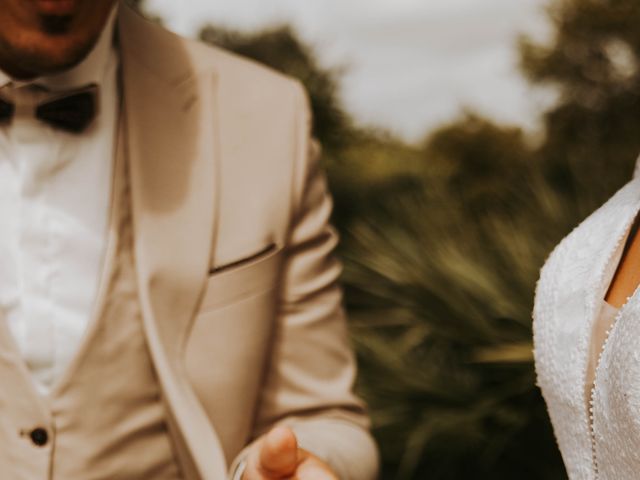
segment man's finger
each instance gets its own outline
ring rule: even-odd
[[[259,457],[259,468],[262,473],[273,478],[279,478],[293,475],[296,470],[298,462],[298,447],[295,435],[291,429],[287,427],[276,427],[267,434],[262,445]]]

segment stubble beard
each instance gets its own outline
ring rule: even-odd
[[[22,79],[56,73],[71,68],[80,62],[88,55],[99,36],[81,41],[72,42],[55,55],[38,45],[31,46],[15,44],[0,35],[0,67],[12,76]],[[68,34],[71,27],[72,16],[56,16],[49,15],[41,17],[41,31],[51,38],[51,42],[62,41],[62,37]]]
[[[52,36],[57,36],[66,34],[69,30],[73,17],[68,15],[63,16],[49,15],[42,15],[40,18],[40,22],[42,31]]]

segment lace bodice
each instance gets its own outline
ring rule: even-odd
[[[543,268],[537,289],[534,310],[534,346],[538,384],[545,398],[560,450],[571,479],[636,479],[640,470],[640,335],[640,295],[634,294],[619,311],[609,333],[599,361],[593,369],[592,419],[589,414],[590,390],[589,366],[593,350],[592,341],[600,341],[592,335],[595,323],[601,312],[602,301],[617,267],[623,244],[640,205],[640,179],[636,179],[625,186],[603,206],[588,218],[558,245]]]

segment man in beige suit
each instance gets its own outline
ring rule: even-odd
[[[0,273],[0,308],[6,321],[0,333],[0,378],[3,382],[0,469],[7,478],[72,478],[245,479],[373,479],[377,470],[376,451],[361,402],[351,393],[356,369],[348,341],[337,278],[341,268],[332,255],[337,239],[328,222],[332,204],[318,162],[318,146],[310,137],[310,116],[306,95],[296,81],[235,55],[178,37],[138,17],[130,8],[113,0],[0,0],[0,69],[6,77],[0,91],[0,204],[17,206],[5,213],[0,207],[0,248],[6,236],[8,255]],[[90,168],[81,169],[106,151],[110,154]],[[94,174],[107,163],[109,174]],[[72,236],[64,221],[79,229]]]

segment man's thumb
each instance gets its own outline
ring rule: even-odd
[[[277,478],[290,476],[295,473],[298,461],[298,450],[297,441],[294,433],[290,428],[281,426],[273,429],[267,434],[262,445],[259,458],[260,470],[265,474]]]

